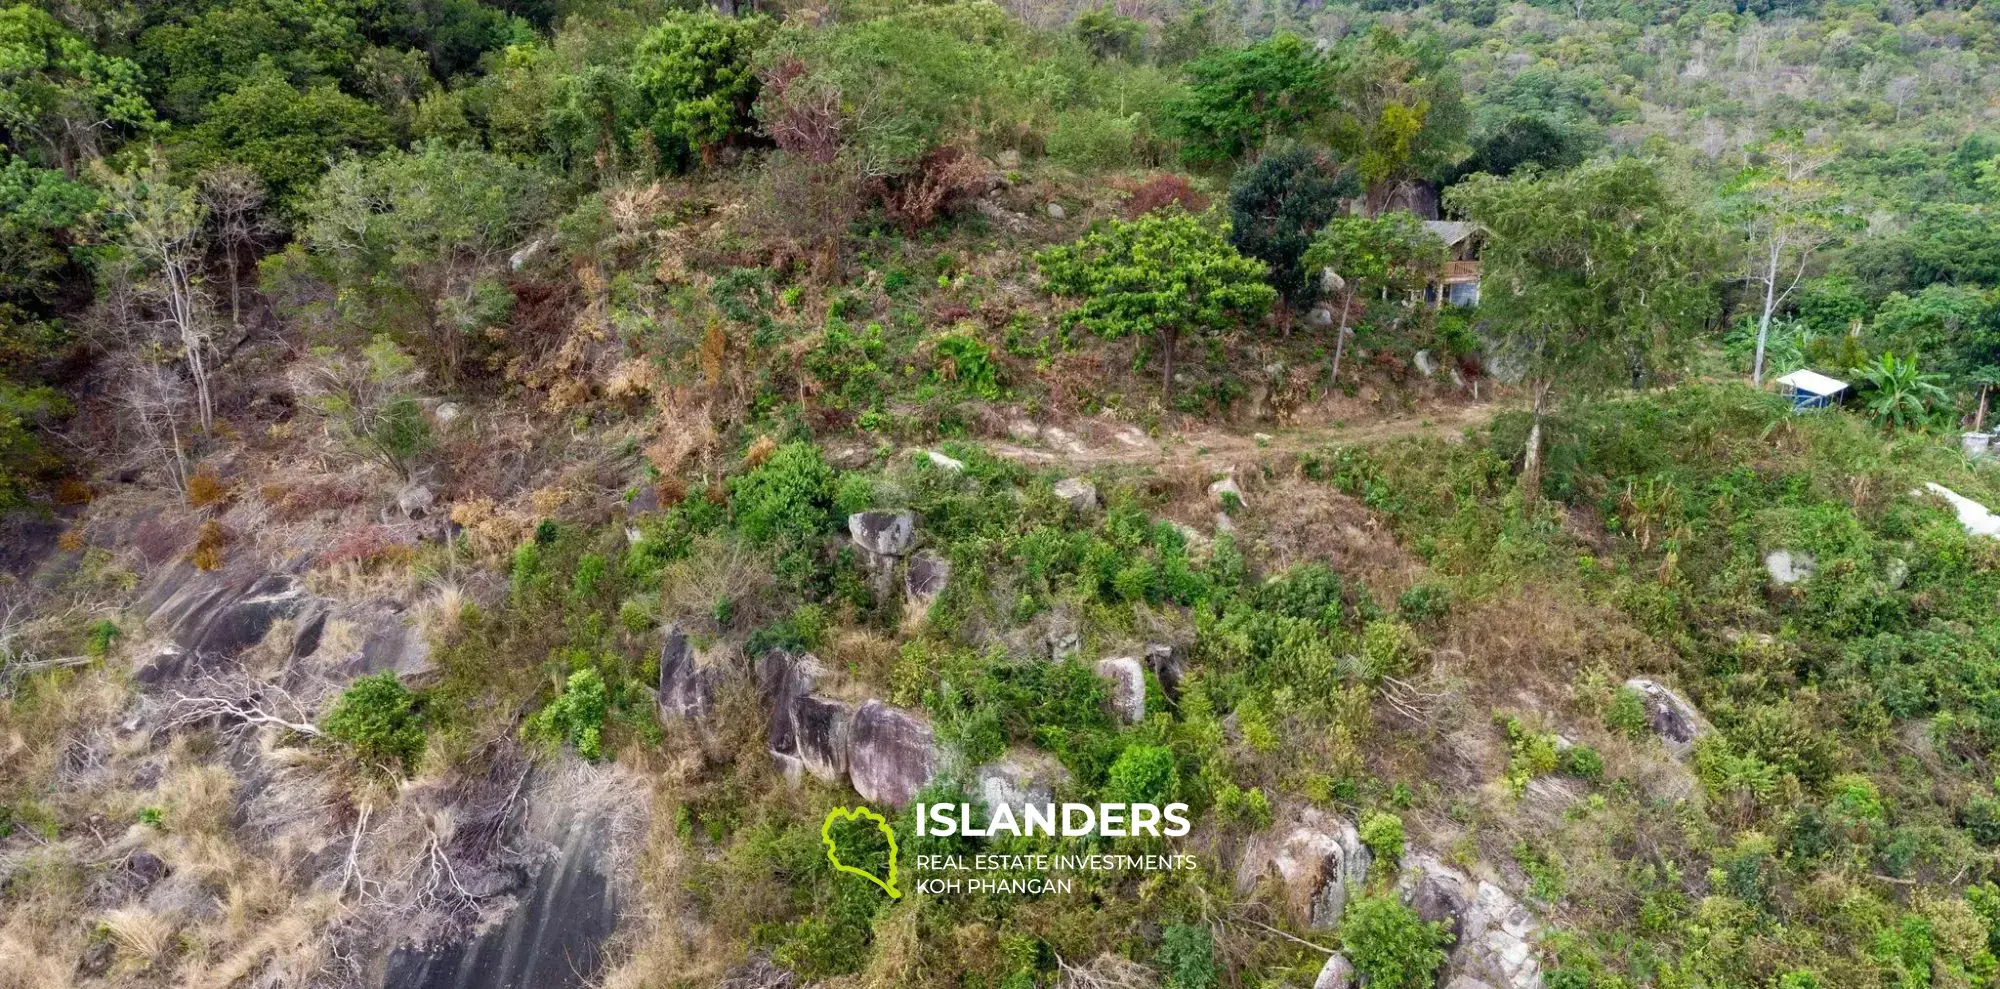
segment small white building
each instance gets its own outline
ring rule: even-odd
[[[1825,409],[1837,405],[1851,388],[1848,383],[1810,370],[1801,369],[1775,379],[1774,383],[1782,393],[1791,399],[1794,411],[1811,411]]]

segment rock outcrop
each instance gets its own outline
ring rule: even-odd
[[[527,833],[555,854],[517,869],[500,871],[502,885],[513,887],[514,904],[505,914],[465,939],[398,947],[387,958],[382,983],[384,989],[458,989],[472,985],[493,989],[576,989],[593,983],[603,970],[605,943],[617,926],[620,904],[612,849],[618,814],[577,805],[575,798],[550,795],[537,801],[543,806],[531,813]],[[503,889],[473,891],[498,895]]]
[[[1684,757],[1692,751],[1695,742],[1708,728],[1706,721],[1696,708],[1671,689],[1655,681],[1634,677],[1625,682],[1624,687],[1639,694],[1644,705],[1648,723],[1667,749],[1677,757]]]
[[[1159,683],[1167,701],[1171,704],[1177,704],[1179,699],[1179,688],[1185,673],[1185,663],[1180,651],[1170,644],[1162,643],[1151,643],[1146,646],[1146,665]]]
[[[1764,558],[1764,564],[1773,584],[1781,587],[1793,585],[1811,577],[1816,569],[1816,558],[1810,553],[1779,549],[1766,554]]]
[[[815,655],[772,650],[761,658],[756,669],[759,693],[768,713],[767,750],[791,780],[808,775],[827,783],[849,782],[867,801],[889,806],[902,807],[933,778],[940,760],[930,727],[919,715],[872,699],[859,707],[815,693],[826,671]]]
[[[1344,819],[1307,807],[1288,823],[1282,823],[1252,838],[1239,860],[1235,878],[1238,891],[1247,896],[1267,877],[1274,877],[1285,891],[1286,907],[1297,921],[1318,929],[1336,929],[1349,898],[1360,892],[1373,859],[1353,825]]]
[[[692,645],[685,631],[677,622],[666,628],[659,661],[658,702],[660,714],[664,717],[702,719],[714,711],[715,689],[720,678],[720,670],[705,663],[704,658]]]
[[[935,773],[939,758],[931,728],[919,715],[870,699],[853,716],[849,760],[850,784],[867,802],[899,808],[907,805]]]
[[[926,551],[917,553],[909,558],[904,575],[905,600],[908,607],[921,612],[927,610],[944,591],[948,585],[952,571],[950,562],[941,556]]]
[[[817,657],[809,653],[795,655],[782,650],[771,650],[761,658],[756,669],[760,699],[769,716],[767,731],[767,749],[777,762],[793,777],[804,767],[800,749],[795,711],[800,701],[811,694],[824,672]]]
[[[913,513],[905,511],[870,511],[853,514],[849,518],[849,533],[854,544],[871,557],[899,558],[911,552],[916,545],[916,519]]]
[[[1397,890],[1402,899],[1423,919],[1444,924],[1456,937],[1446,965],[1454,985],[1462,978],[1500,989],[1541,989],[1542,970],[1535,946],[1541,924],[1513,896],[1494,883],[1474,879],[1431,854],[1413,851],[1404,856]]]
[[[294,616],[311,600],[296,575],[284,572],[266,571],[202,572],[185,563],[178,563],[159,576],[139,603],[151,627],[167,636],[176,649],[171,654],[157,653],[133,671],[140,682],[150,682],[195,671],[213,662],[226,659],[263,640],[278,620]]]
[[[1117,720],[1127,724],[1134,724],[1144,720],[1146,705],[1145,669],[1138,660],[1130,657],[1112,657],[1100,660],[1095,667],[1095,674],[1109,685],[1110,691],[1107,703],[1109,710]]]
[[[846,703],[813,695],[806,695],[795,699],[790,708],[791,730],[794,741],[793,765],[787,764],[788,771],[804,770],[823,782],[836,783],[846,778],[850,772],[851,728],[854,718],[853,708]]]
[[[1097,489],[1092,483],[1080,477],[1070,477],[1057,482],[1054,487],[1054,495],[1068,503],[1073,510],[1081,512],[1095,511],[1099,504]]]
[[[1005,804],[1017,808],[1026,804],[1038,804],[1052,801],[1057,787],[1069,780],[1068,771],[1052,756],[1037,750],[1017,748],[1009,750],[998,759],[979,768],[976,773],[976,792],[989,807]]]
[[[1342,954],[1336,952],[1329,957],[1318,974],[1313,985],[1313,989],[1352,989],[1355,982],[1355,971],[1351,962]]]

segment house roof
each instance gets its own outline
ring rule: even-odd
[[[1441,239],[1448,245],[1456,245],[1480,229],[1477,224],[1463,221],[1423,221],[1424,228]]]
[[[1776,383],[1804,392],[1816,395],[1830,396],[1850,388],[1848,383],[1808,370],[1798,370],[1776,379]]]

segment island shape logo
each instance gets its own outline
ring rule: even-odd
[[[896,887],[898,850],[895,832],[885,817],[866,806],[851,807],[836,807],[829,811],[822,825],[822,837],[829,860],[836,870],[862,877],[882,888],[893,899],[900,899],[903,893]],[[839,857],[837,843],[832,834],[833,825],[840,819],[872,821],[888,840],[887,880],[865,869],[843,863]]]

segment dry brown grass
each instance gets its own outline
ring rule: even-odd
[[[105,933],[118,947],[120,951],[148,965],[161,958],[173,944],[177,926],[172,919],[142,907],[135,906],[111,910],[97,919]]]

